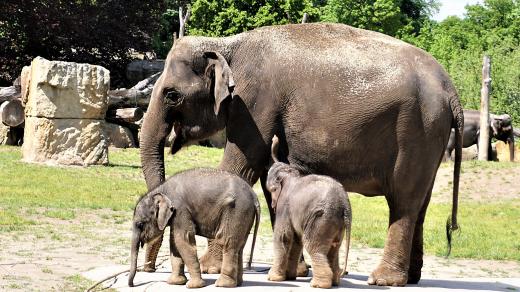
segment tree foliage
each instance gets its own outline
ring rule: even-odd
[[[329,0],[321,9],[321,15],[320,19],[323,21],[345,23],[356,27],[380,32],[394,36],[399,36],[407,34],[414,34],[418,33],[422,25],[438,7],[437,1],[431,0],[333,0]]]
[[[31,60],[37,56],[55,60],[64,60],[102,65],[110,70],[113,84],[122,84],[125,78],[124,68],[129,59],[129,49],[144,50],[150,48],[152,35],[156,29],[159,13],[163,8],[163,1],[115,0],[82,0],[72,1],[50,0],[1,0],[0,7],[0,78],[5,83],[13,80],[19,75],[23,65],[29,65]]]
[[[507,113],[513,116],[513,120],[520,121],[520,0],[487,0],[482,4],[466,6],[467,11],[464,18],[450,17],[440,23],[428,22],[420,31],[419,35],[412,37],[405,37],[406,40],[430,52],[448,71],[457,88],[464,107],[478,109],[480,105],[480,98],[482,61],[483,55],[490,55],[492,62],[492,74],[491,111],[498,113]]]

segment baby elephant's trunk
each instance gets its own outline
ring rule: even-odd
[[[139,232],[135,230],[134,230],[132,239],[131,248],[131,264],[130,271],[128,279],[128,285],[131,287],[135,286],[134,285],[133,281],[136,273],[137,267],[137,262],[139,246],[140,241],[139,236]]]

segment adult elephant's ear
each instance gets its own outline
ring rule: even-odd
[[[175,209],[170,199],[163,194],[159,193],[156,193],[153,198],[155,206],[156,206],[157,222],[158,227],[161,231],[164,230],[175,210]]]
[[[206,69],[206,74],[211,72],[214,77],[213,83],[214,85],[213,92],[214,90],[215,104],[214,109],[215,115],[218,115],[220,108],[221,104],[226,98],[231,96],[233,92],[235,85],[232,73],[230,68],[227,62],[223,56],[219,53],[214,51],[204,52],[204,56],[208,61],[208,66]]]

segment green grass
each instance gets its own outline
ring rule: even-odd
[[[520,242],[516,239],[520,237],[520,200],[515,200],[502,203],[495,203],[459,202],[458,222],[461,230],[455,232],[452,241],[452,251],[451,256],[464,258],[506,260],[520,260]],[[388,207],[383,197],[369,198],[358,195],[350,195],[353,212],[352,244],[356,246],[365,246],[383,248],[388,224]],[[426,217],[424,227],[424,247],[426,253],[439,256],[446,256],[447,244],[445,227],[447,218],[451,213],[451,204],[430,204]]]
[[[111,151],[109,155],[110,165],[106,167],[98,166],[85,168],[75,167],[52,167],[21,162],[20,148],[0,145],[0,231],[13,232],[13,236],[19,231],[29,226],[40,224],[28,218],[36,216],[41,216],[63,220],[77,220],[78,209],[92,209],[109,208],[113,210],[128,211],[129,215],[137,199],[146,189],[140,166],[139,150],[131,149]],[[484,203],[461,201],[459,205],[459,224],[462,228],[455,235],[453,240],[452,257],[481,259],[520,260],[520,243],[516,239],[520,237],[520,198],[504,202],[497,201]],[[350,194],[353,211],[353,245],[383,248],[385,241],[388,222],[388,207],[383,197],[368,198],[355,194]],[[426,253],[440,256],[446,254],[445,222],[451,212],[451,204],[431,203],[425,221],[424,241]],[[180,151],[176,156],[166,155],[166,170],[168,175],[194,167],[217,166],[222,156],[223,150],[192,146]],[[479,162],[472,161],[463,163],[463,170],[468,171],[476,171],[483,169],[494,171],[504,168],[516,167],[512,162]],[[270,237],[271,231],[267,206],[261,195],[262,216],[260,233]],[[112,218],[115,224],[124,223],[127,218],[114,211],[113,215],[103,213],[103,218]],[[51,240],[63,241],[67,239],[57,234],[51,234]],[[257,193],[262,193],[258,183],[254,188]],[[452,167],[447,162],[441,167]]]

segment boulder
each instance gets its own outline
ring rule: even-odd
[[[129,129],[120,125],[115,124],[111,123],[104,123],[103,129],[108,140],[109,146],[117,148],[135,148],[136,146],[132,133]]]
[[[103,127],[105,122],[102,120],[80,119],[53,119],[34,117],[27,117],[25,123],[24,142],[22,146],[22,150],[23,160],[27,162],[39,162],[49,164],[76,165],[84,166],[100,164],[104,165],[108,164],[108,140],[106,139]]]
[[[67,119],[104,119],[108,104],[108,95],[110,75],[109,70],[100,66],[57,61],[49,61],[41,57],[37,57],[32,61],[29,73],[22,71],[22,97],[26,104],[26,116],[37,117]]]
[[[472,146],[465,148],[462,149],[462,161],[472,160],[476,160],[478,157],[478,152],[477,145],[472,145]],[[452,153],[452,160],[454,160],[455,152],[454,150]]]

